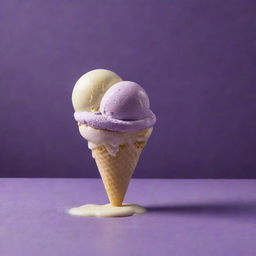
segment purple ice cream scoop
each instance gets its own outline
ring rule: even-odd
[[[136,83],[128,81],[122,81],[115,84],[107,90],[103,97],[101,101],[100,108],[100,112],[96,113],[90,112],[75,112],[74,116],[77,121],[98,129],[104,129],[114,131],[118,131],[122,132],[129,131],[134,131],[152,127],[156,123],[156,118],[150,109],[149,99],[146,93],[142,87]]]
[[[133,82],[125,81],[121,81],[109,88],[103,97],[100,106],[100,112],[104,115],[112,117],[112,118],[121,120],[128,121],[140,120],[150,116],[151,114],[149,100],[147,95],[143,88],[137,84]]]

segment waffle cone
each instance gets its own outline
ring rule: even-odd
[[[96,163],[102,179],[109,200],[112,206],[121,206],[125,196],[129,183],[134,171],[138,161],[143,148],[146,144],[146,142],[137,142],[132,145],[127,144],[119,146],[119,150],[115,156],[110,155],[105,147],[103,146],[96,147],[92,149],[92,154],[95,159]],[[148,132],[146,128],[146,130],[140,131],[141,135],[143,135]]]

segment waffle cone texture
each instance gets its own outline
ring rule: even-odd
[[[132,145],[127,144],[119,146],[119,150],[115,156],[110,155],[104,146],[96,147],[92,149],[92,154],[95,159],[96,163],[102,179],[109,200],[112,206],[121,206],[123,201],[131,178],[133,174],[143,148],[146,144],[146,142],[137,142]],[[147,128],[146,130],[140,132],[141,135],[143,135],[147,132]]]

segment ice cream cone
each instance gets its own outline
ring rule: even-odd
[[[138,213],[142,213],[146,211],[144,208],[134,204],[124,204],[123,201],[131,178],[135,169],[141,153],[149,138],[156,120],[155,114],[151,111],[149,99],[145,90],[137,83],[130,81],[123,81],[118,75],[111,71],[102,69],[98,69],[85,73],[75,84],[72,94],[72,102],[75,110],[74,117],[78,123],[80,135],[88,142],[88,146],[92,151],[92,156],[94,157],[104,185],[110,204],[102,205],[93,205],[91,204],[73,208],[69,212],[74,215],[85,216],[103,216],[107,217],[120,216],[129,216]]]
[[[146,129],[137,132],[138,140],[133,144],[127,144],[119,146],[119,150],[115,156],[111,155],[105,147],[106,146],[99,146],[92,149],[92,154],[95,160],[103,182],[105,187],[106,192],[110,202],[114,206],[121,206],[125,196],[129,183],[134,171],[138,161],[143,148],[146,144],[146,141],[140,141],[139,138],[150,132],[149,136],[146,136],[148,140],[152,130]]]

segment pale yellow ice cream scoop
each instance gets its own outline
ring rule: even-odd
[[[81,112],[85,111],[90,112],[98,112],[100,107],[100,103],[102,98],[105,93],[110,87],[118,82],[123,81],[118,75],[111,71],[103,69],[95,69],[83,75],[76,83],[73,90],[72,96],[72,100],[73,106],[76,112]]]

